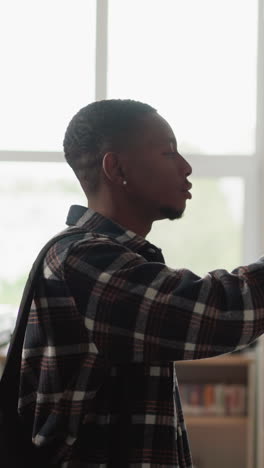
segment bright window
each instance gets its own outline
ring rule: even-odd
[[[193,179],[192,200],[187,202],[187,207],[182,219],[173,221],[165,220],[154,223],[152,230],[148,237],[154,244],[158,244],[162,249],[167,265],[174,268],[187,268],[202,276],[212,269],[224,268],[230,271],[242,263],[244,190],[243,182],[240,178],[226,177],[224,178]]]
[[[16,314],[26,277],[38,251],[51,236],[63,229],[69,205],[86,201],[75,177],[62,158],[62,141],[69,120],[77,110],[95,99],[112,98],[131,98],[150,103],[166,118],[173,128],[181,151],[193,167],[193,199],[189,202],[183,219],[175,222],[164,221],[155,223],[148,239],[162,248],[168,265],[172,267],[186,267],[201,275],[215,268],[232,269],[239,264],[254,260],[262,251],[260,218],[263,190],[259,174],[263,173],[264,127],[264,97],[260,91],[264,81],[263,47],[264,27],[257,14],[263,8],[263,0],[165,0],[48,0],[41,2],[30,0],[1,0],[0,10],[1,70],[0,99],[0,168],[1,176],[0,199],[1,209],[0,254],[0,323],[7,325],[11,311]]]
[[[205,0],[127,0],[109,0],[108,97],[136,98],[151,104],[170,122],[176,134],[182,151],[212,155],[217,154],[236,154],[245,155],[255,153],[256,105],[257,33],[257,0],[223,0],[219,1]]]
[[[94,100],[95,74],[95,8],[96,4],[94,0],[47,0],[43,1],[29,0],[6,0],[1,2],[0,9],[0,44],[5,45],[1,49],[0,122],[0,150],[10,150],[61,151],[63,137],[67,124],[74,113],[90,101]]]
[[[0,271],[0,303],[18,305],[20,300],[23,288],[31,266],[41,248],[52,236],[61,231],[66,227],[65,223],[68,209],[71,204],[79,204],[88,205],[85,197],[72,171],[66,163],[19,163],[15,162],[9,163],[1,162],[0,167],[1,175],[3,179],[0,187],[1,207],[1,216],[2,222],[0,240],[0,256],[1,260]]]

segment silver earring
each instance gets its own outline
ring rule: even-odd
[[[127,181],[125,180],[123,180],[123,184],[124,186],[127,185]]]

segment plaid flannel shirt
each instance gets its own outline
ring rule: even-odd
[[[192,463],[173,361],[212,357],[238,349],[250,343],[264,332],[264,258],[249,266],[236,269],[231,274],[224,270],[216,270],[201,278],[186,269],[172,269],[165,266],[161,251],[146,240],[89,209],[74,205],[68,215],[69,233],[76,233],[75,237],[68,237],[55,243],[46,256],[35,294],[28,322],[23,350],[19,405],[19,412],[26,421],[31,421],[33,442],[40,447],[53,446],[52,464],[65,468],[140,468],[158,467],[191,468]]]

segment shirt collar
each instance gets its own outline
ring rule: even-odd
[[[132,250],[137,252],[144,256],[148,261],[156,261],[164,263],[164,259],[162,255],[161,249],[152,244],[144,238],[125,228],[110,219],[105,217],[89,208],[79,205],[72,205],[69,210],[66,222],[67,226],[72,226],[81,227],[93,232],[110,236],[115,238],[120,243],[125,245]]]

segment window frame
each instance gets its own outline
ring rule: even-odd
[[[255,260],[264,252],[264,215],[262,207],[264,203],[264,156],[264,60],[264,0],[258,0],[257,62],[256,105],[256,148],[255,153],[249,156],[233,155],[220,155],[214,156],[195,154],[188,155],[188,160],[193,168],[193,173],[196,178],[216,178],[232,176],[242,177],[245,192],[244,199],[242,255],[242,263],[246,264]],[[107,99],[107,79],[108,15],[108,0],[96,0],[96,24],[95,79],[94,100]],[[263,436],[264,426],[263,410],[264,406],[263,394],[264,380],[261,376],[263,375],[263,363],[264,339],[260,338],[257,353],[257,361],[259,378],[257,392],[258,417],[256,419],[258,429],[256,442],[257,462],[258,466],[263,466],[264,454],[261,437]],[[55,151],[51,152],[45,151],[10,151],[0,150],[0,161],[17,162],[57,162],[64,163],[63,152]]]
[[[256,112],[256,152],[250,156],[232,155],[219,155],[215,156],[195,154],[188,155],[188,160],[193,168],[193,174],[198,178],[216,178],[232,176],[241,177],[244,183],[245,192],[242,252],[242,263],[250,263],[264,252],[264,218],[261,207],[264,203],[264,186],[261,182],[264,178],[264,89],[263,85],[264,81],[264,0],[258,0],[258,21],[257,44],[257,66],[256,101],[257,105]],[[97,0],[96,9],[96,20],[95,85],[94,96],[95,100],[107,99],[107,68],[108,26],[108,0]],[[55,151],[51,152],[41,151],[10,151],[0,150],[0,161],[13,161],[64,162],[63,152]]]

